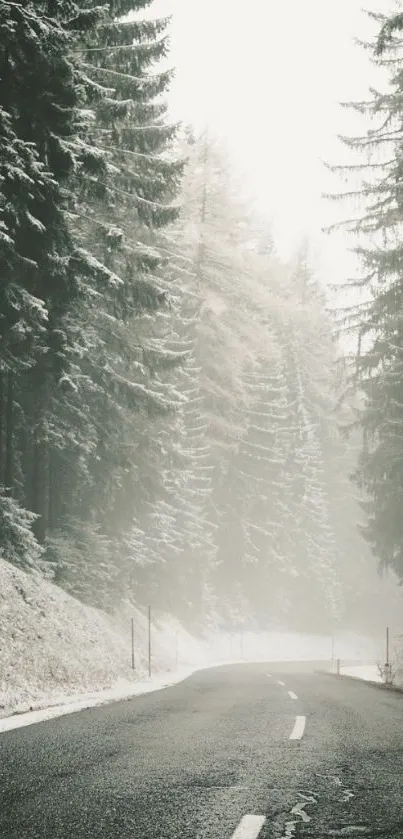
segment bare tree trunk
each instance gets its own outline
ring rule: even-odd
[[[6,408],[5,450],[5,458],[4,483],[7,495],[12,496],[13,492],[13,441],[14,430],[13,425],[14,416],[13,403],[13,395],[14,387],[13,374],[10,370],[7,375]]]
[[[39,369],[36,373],[35,401],[35,418],[33,436],[32,481],[32,501],[31,508],[38,516],[34,526],[34,531],[38,541],[44,542],[48,527],[48,520],[49,510],[48,505],[49,483],[49,454],[44,416],[46,407],[46,388],[45,375]]]
[[[3,484],[4,474],[5,470],[4,465],[4,411],[5,407],[4,402],[4,373],[0,371],[0,485]]]
[[[60,487],[60,482],[61,474],[58,470],[59,463],[59,459],[57,455],[54,451],[50,451],[48,455],[48,519],[47,523],[49,530],[55,530],[60,522],[60,512],[61,508],[60,499],[60,494],[63,493],[63,483]],[[57,479],[59,474],[59,482]]]
[[[48,457],[48,451],[46,442],[41,437],[41,429],[38,429],[39,433],[37,438],[34,442],[33,461],[33,500],[32,509],[38,516],[34,526],[34,531],[38,541],[43,543],[46,536],[48,524],[48,484],[49,480]]]

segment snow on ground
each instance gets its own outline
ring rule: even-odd
[[[378,666],[375,664],[373,665],[366,665],[341,667],[340,671],[342,675],[353,676],[353,677],[367,681],[369,681],[381,683],[383,680],[379,672]]]
[[[261,661],[310,660],[330,662],[332,655],[354,662],[376,662],[380,656],[376,643],[356,635],[339,633],[336,639],[311,635],[300,635],[284,632],[253,633],[245,629],[230,633],[211,631],[201,640],[194,638],[173,617],[153,613],[152,634],[152,678],[148,677],[148,634],[147,616],[129,603],[123,604],[115,615],[111,616],[83,604],[36,574],[28,575],[0,559],[0,731],[89,707],[159,689],[182,679],[198,668],[237,661]],[[134,671],[131,659],[131,618],[134,622]]]
[[[86,696],[96,691],[118,689],[128,691],[148,678],[148,652],[147,617],[138,610],[127,605],[113,618],[76,600],[60,589],[35,574],[28,575],[0,559],[0,716],[64,703],[67,695],[71,698]],[[152,666],[154,674],[167,678],[180,666],[199,665],[207,662],[207,653],[203,646],[174,621],[161,617],[152,627]],[[135,671],[131,663],[131,620],[133,616],[135,632]],[[179,642],[182,646],[179,660]]]
[[[0,718],[0,733],[80,711],[93,707],[124,700],[150,692],[165,688],[186,678],[195,671],[196,667],[180,667],[173,674],[156,675],[146,680],[140,680],[135,683],[119,679],[112,689],[102,691],[98,690],[85,694],[59,696],[59,704],[47,705],[36,710],[18,713]]]

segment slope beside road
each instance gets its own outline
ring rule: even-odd
[[[261,664],[220,667],[195,673],[187,680],[163,691],[0,735],[0,838],[9,839],[228,839],[315,837],[403,837],[402,795],[399,780],[403,771],[403,697],[366,684],[315,673],[309,664]]]

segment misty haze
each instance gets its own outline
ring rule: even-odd
[[[325,839],[343,836],[403,839],[403,704],[403,258],[403,12],[400,1],[370,0],[365,13],[358,0],[249,0],[107,0],[0,0],[0,839]]]

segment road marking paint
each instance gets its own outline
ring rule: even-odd
[[[269,673],[266,675],[270,678],[272,678],[272,674],[270,673]]]
[[[288,691],[288,694],[291,699],[296,700],[298,699],[298,696],[292,691]]]
[[[285,683],[283,681],[279,680],[277,680],[277,682],[280,686],[284,686],[285,688]]]
[[[232,835],[232,839],[256,839],[258,836],[265,822],[265,817],[257,815],[248,815],[243,816],[243,817]]]
[[[304,733],[305,726],[306,722],[306,716],[297,716],[296,719],[293,730],[290,736],[289,740],[301,739]]]

